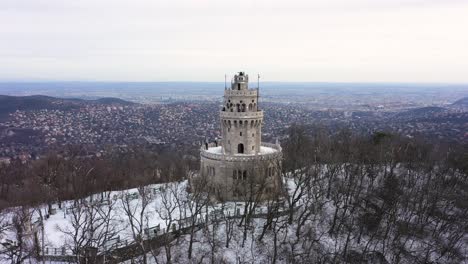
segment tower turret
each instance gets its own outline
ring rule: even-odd
[[[247,75],[243,72],[239,72],[239,73],[235,75],[231,82],[231,89],[234,90],[248,90],[248,75]]]

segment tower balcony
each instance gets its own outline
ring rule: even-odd
[[[255,87],[255,89],[237,90],[228,90],[230,89],[225,90],[224,96],[227,97],[239,97],[250,96],[254,96],[256,97],[258,93],[258,91]]]
[[[236,112],[220,111],[220,117],[223,119],[229,119],[246,118],[250,118],[254,119],[263,118],[263,110],[258,110],[260,111],[256,111]]]
[[[254,154],[236,154],[232,155],[224,154],[222,146],[213,146],[211,145],[206,148],[203,146],[200,151],[202,158],[221,161],[242,162],[254,161],[267,160],[271,160],[281,158],[282,154],[282,149],[279,144],[275,144],[262,142],[261,144],[260,151]]]

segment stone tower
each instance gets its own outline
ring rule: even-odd
[[[201,149],[201,159],[200,174],[191,179],[191,184],[195,191],[200,190],[211,191],[218,199],[229,200],[240,200],[247,199],[253,192],[260,193],[264,199],[281,193],[282,188],[281,173],[281,164],[282,154],[280,144],[261,143],[261,130],[263,123],[263,111],[258,108],[259,91],[258,87],[253,89],[249,88],[249,76],[243,72],[239,72],[232,79],[230,89],[225,88],[223,105],[220,111],[220,122],[222,139],[215,143],[205,143]]]
[[[239,74],[235,75],[231,84],[231,89],[226,89],[224,93],[224,100],[222,110],[220,114],[223,153],[228,155],[243,154],[255,154],[260,152],[261,140],[261,129],[263,118],[263,111],[259,111],[257,106],[258,94],[258,89],[249,89],[248,85],[249,77],[240,71]]]

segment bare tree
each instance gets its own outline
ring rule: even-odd
[[[64,234],[66,238],[67,244],[77,257],[78,261],[88,263],[96,260],[90,258],[85,253],[88,249],[95,248],[104,248],[105,243],[109,240],[116,237],[119,231],[114,209],[115,203],[110,197],[110,193],[107,193],[106,197],[107,199],[101,201],[97,200],[92,201],[91,199],[87,200],[75,201],[75,208],[68,208],[68,215],[71,227],[66,227],[58,226],[58,230]]]
[[[150,189],[147,186],[143,187],[138,187],[138,197],[132,197],[135,195],[125,190],[120,200],[121,202],[124,215],[123,217],[130,227],[131,233],[133,240],[140,248],[143,253],[142,258],[143,263],[146,264],[147,260],[146,252],[150,250],[145,242],[144,233],[144,229],[148,227],[148,217],[147,213],[151,200]]]
[[[10,263],[19,264],[24,263],[28,259],[34,256],[34,238],[31,223],[32,212],[26,207],[21,207],[14,210],[11,214],[11,221],[9,225],[3,222],[2,227],[9,235],[10,239],[1,243],[0,260],[2,259]]]
[[[201,177],[192,183],[198,186],[192,186],[193,190],[196,190],[185,197],[185,201],[181,202],[184,204],[188,214],[188,221],[190,226],[189,231],[189,238],[188,255],[188,259],[192,259],[193,249],[195,234],[198,228],[198,222],[202,219],[202,215],[203,211],[209,202],[210,196],[209,190],[207,188],[207,182],[205,178]]]

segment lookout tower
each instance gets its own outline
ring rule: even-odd
[[[261,192],[263,197],[268,197],[278,194],[282,188],[281,173],[281,165],[282,151],[279,144],[261,143],[261,130],[263,123],[263,111],[258,108],[259,88],[249,88],[249,76],[243,72],[239,72],[232,77],[230,89],[225,87],[222,109],[220,109],[221,139],[220,144],[216,143],[204,144],[201,149],[201,165],[198,181],[203,182],[202,186],[215,193],[219,199],[232,200],[242,200],[253,190]],[[193,186],[197,179],[192,179]]]

